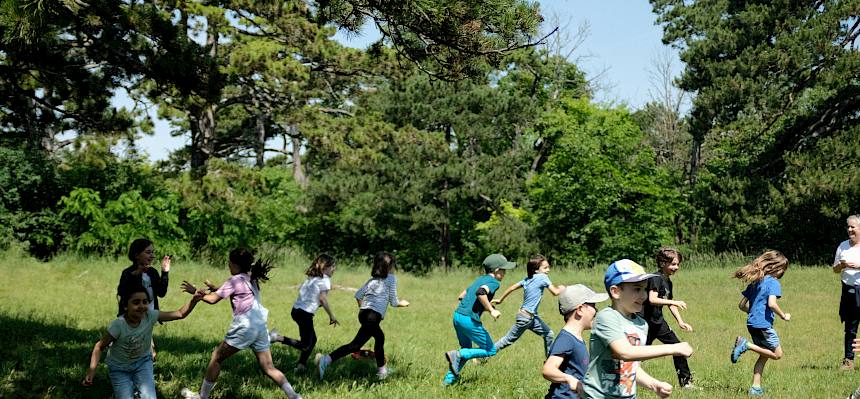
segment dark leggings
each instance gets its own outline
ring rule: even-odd
[[[300,340],[296,340],[288,337],[283,337],[283,343],[301,351],[297,364],[306,365],[308,359],[314,348],[317,341],[313,321],[314,315],[301,309],[293,308],[291,312],[291,316],[298,326],[300,336]]]
[[[646,345],[651,345],[655,339],[664,344],[674,344],[680,342],[676,335],[671,329],[664,318],[660,324],[656,324],[648,323],[648,333],[646,341]],[[678,376],[679,384],[682,386],[692,382],[692,376],[686,358],[682,356],[673,356],[673,362]]]
[[[361,326],[353,340],[349,343],[338,348],[330,354],[332,362],[351,353],[358,351],[371,337],[374,338],[374,350],[377,367],[385,366],[384,343],[385,337],[380,325],[382,318],[381,314],[370,309],[360,309],[358,317]]]

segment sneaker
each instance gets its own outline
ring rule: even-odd
[[[294,372],[297,373],[302,373],[306,372],[307,368],[304,364],[297,364],[294,369]]]
[[[860,387],[859,387],[846,399],[860,399]]]
[[[445,353],[445,357],[448,362],[451,373],[455,376],[459,376],[459,366],[460,358],[459,350],[452,350]]]
[[[319,375],[320,380],[322,380],[324,376],[325,372],[327,368],[332,362],[331,357],[327,354],[318,354],[315,358],[318,367]]]
[[[200,397],[199,393],[191,390],[186,387],[183,387],[180,392],[182,398],[187,399],[199,399]]]
[[[383,380],[387,378],[391,373],[391,371],[388,367],[384,366],[377,371],[377,379],[379,380]]]
[[[764,389],[761,387],[752,386],[749,390],[748,393],[749,396],[764,396]]]
[[[280,342],[281,337],[276,329],[273,329],[269,331],[269,337],[270,343],[279,342]]]
[[[457,377],[455,376],[451,373],[447,373],[442,383],[443,386],[448,386],[452,385],[457,381]]]
[[[702,388],[695,385],[691,382],[688,382],[682,386],[682,389],[692,391],[698,391],[702,390]]]
[[[850,371],[854,370],[854,363],[853,359],[851,359],[845,358],[844,360],[843,358],[841,365],[839,369],[842,371]]]
[[[748,343],[746,339],[742,337],[738,336],[736,339],[731,355],[731,362],[736,363],[742,354],[747,351],[748,347],[747,345]]]

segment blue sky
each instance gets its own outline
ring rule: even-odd
[[[589,77],[600,75],[596,83],[603,89],[596,93],[595,101],[614,104],[626,104],[632,108],[637,108],[649,101],[651,85],[649,74],[654,58],[667,51],[673,60],[676,73],[682,68],[676,52],[661,43],[662,29],[654,24],[656,17],[651,11],[651,7],[647,0],[549,0],[540,2],[545,22],[544,30],[551,30],[549,23],[557,20],[559,25],[566,26],[571,36],[576,33],[578,27],[585,23],[589,25],[589,32],[585,39],[572,56]],[[157,120],[155,135],[141,137],[136,144],[149,155],[150,160],[166,159],[169,152],[187,144],[191,138],[170,136],[168,123]],[[336,37],[346,45],[362,48],[377,37],[372,34],[365,34],[354,38],[340,34]],[[129,106],[128,99],[119,95],[114,104]]]

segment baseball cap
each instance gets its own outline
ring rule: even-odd
[[[596,303],[604,301],[610,297],[605,293],[597,293],[586,286],[581,284],[574,284],[576,285],[567,286],[559,296],[559,310],[560,314],[564,315],[572,311],[577,307],[585,303]]]
[[[608,292],[611,286],[626,283],[638,282],[646,280],[657,275],[652,273],[650,274],[646,273],[643,267],[634,261],[627,259],[621,259],[610,264],[605,274],[604,279],[605,288]]]
[[[497,253],[498,254],[492,254],[486,257],[483,262],[483,266],[486,268],[495,270],[496,269],[512,269],[516,267],[516,263],[510,262],[502,255]]]

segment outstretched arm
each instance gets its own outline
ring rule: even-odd
[[[564,290],[565,286],[561,284],[557,286],[551,283],[550,283],[548,287],[546,288],[555,296],[556,296],[560,295],[563,290]]]
[[[682,309],[686,310],[687,306],[684,301],[665,299],[659,297],[659,292],[652,290],[649,291],[649,295],[648,299],[650,303],[654,305],[671,306],[676,306]]]
[[[195,292],[191,300],[178,310],[172,311],[160,311],[158,317],[158,321],[171,321],[185,318],[192,312],[196,305],[204,296],[204,294],[202,290]]]
[[[687,342],[683,342],[675,344],[653,345],[646,345],[634,346],[625,338],[620,338],[610,342],[610,348],[615,358],[626,361],[646,360],[666,356],[681,356],[688,357],[692,355],[693,349]]]
[[[81,383],[85,386],[89,386],[92,385],[97,366],[100,361],[102,352],[115,340],[108,332],[104,332],[101,338],[94,346],[92,351],[88,369],[84,379]]]
[[[689,331],[693,331],[692,326],[684,322],[681,316],[680,311],[678,307],[670,304],[669,308],[670,312],[676,320],[679,326],[682,330]]]
[[[519,282],[512,285],[506,289],[500,298],[495,299],[491,300],[492,304],[501,304],[507,296],[517,289],[522,288],[522,286]]]
[[[192,284],[184,280],[181,285],[182,291],[189,293],[196,296],[198,292],[199,293],[203,293],[203,290],[199,289]],[[199,299],[208,304],[214,304],[218,302],[222,299],[218,294],[214,292],[209,293],[204,295]],[[213,290],[213,286],[207,279],[204,284],[206,284],[210,291],[218,291],[216,286]]]

